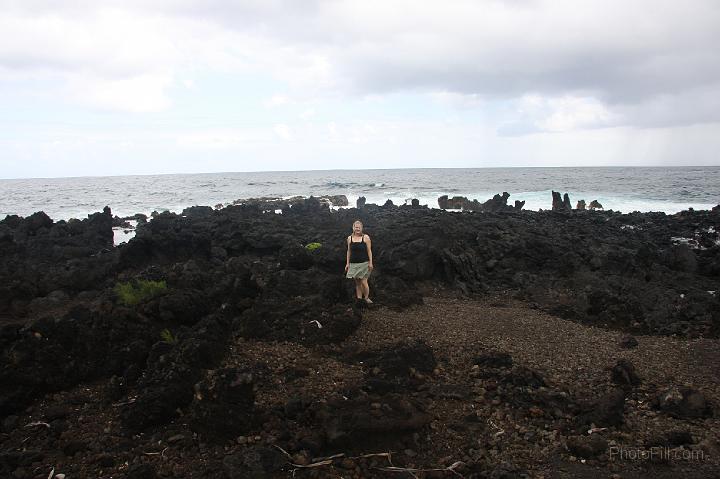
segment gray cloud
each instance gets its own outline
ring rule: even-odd
[[[225,2],[215,1],[211,10],[192,12],[241,31],[250,30],[326,57],[341,89],[361,94],[381,94],[400,91],[444,91],[506,100],[532,93],[555,98],[567,95],[595,97],[614,112],[616,123],[641,126],[676,125],[720,121],[720,109],[714,107],[720,92],[720,49],[720,12],[715,1],[696,0],[687,2],[653,1],[620,2],[616,1],[578,2],[573,3],[536,1],[498,2],[400,3],[401,7],[388,7],[386,3],[315,2],[305,10],[285,10],[276,3],[249,11],[224,9]]]
[[[136,61],[130,51],[125,59],[108,61],[113,53],[93,50],[78,54],[76,44],[39,51],[40,46],[0,49],[0,66],[17,69],[36,67],[94,69],[141,74],[153,68],[154,58],[173,54],[173,45],[180,45],[178,55],[186,61],[202,61],[194,51],[181,51],[191,41],[171,37],[183,33],[183,26],[198,22],[261,42],[251,61],[260,66],[274,64],[275,73],[292,82],[293,70],[283,71],[284,54],[298,62],[323,59],[334,90],[347,94],[381,94],[400,91],[443,91],[506,101],[530,94],[548,97],[593,97],[612,111],[615,124],[651,127],[720,121],[720,49],[720,11],[715,0],[691,0],[683,3],[663,0],[563,2],[539,1],[438,2],[268,1],[135,1],[93,2],[86,1],[62,2],[27,0],[2,3],[2,15],[39,16],[64,19],[79,15],[84,21],[94,22],[93,13],[109,9],[123,10],[159,22],[177,22],[162,37],[148,36],[147,51]],[[116,48],[119,42],[111,40],[106,48]],[[253,54],[243,51],[245,61]],[[169,44],[157,47],[162,38]],[[168,58],[156,58],[162,65]],[[133,36],[131,23],[127,35]],[[232,44],[227,46],[232,57]]]

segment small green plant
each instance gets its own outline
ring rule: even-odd
[[[135,281],[117,283],[114,289],[120,303],[129,306],[135,305],[152,298],[166,291],[167,287],[166,281],[135,280]]]
[[[164,329],[160,334],[162,341],[169,344],[177,344],[178,340],[177,339],[172,333],[169,329]]]
[[[323,245],[320,243],[316,242],[312,242],[305,246],[306,249],[311,252],[316,250],[320,248]]]

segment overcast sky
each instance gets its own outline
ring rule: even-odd
[[[720,3],[716,0],[421,1],[137,0],[100,1],[0,0],[0,178],[192,172],[427,167],[643,165],[719,165],[720,137]]]

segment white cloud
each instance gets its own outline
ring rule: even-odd
[[[138,113],[163,111],[170,106],[171,101],[167,94],[167,88],[173,83],[172,76],[160,74],[148,74],[113,80],[91,76],[87,77],[79,74],[68,76],[67,87],[71,95],[78,103],[99,109],[126,111]]]
[[[20,76],[41,80],[51,77],[59,80],[54,94],[68,96],[79,104],[94,108],[138,112],[158,111],[166,108],[172,103],[166,91],[173,83],[174,71],[180,57],[165,23],[152,15],[140,16],[118,9],[102,9],[88,11],[82,15],[64,15],[40,12],[36,15],[9,15],[3,11],[0,17],[0,80]]]
[[[288,125],[276,125],[272,127],[255,126],[251,127],[223,128],[192,128],[167,134],[174,139],[175,146],[184,149],[199,151],[206,150],[211,151],[220,150],[237,151],[252,145],[270,145],[276,142],[277,137],[284,135],[284,139],[292,139],[292,133]]]
[[[472,94],[467,94],[445,91],[430,92],[430,98],[439,104],[453,107],[466,109],[471,108],[479,108],[486,104],[486,100],[481,95],[476,93]]]
[[[318,114],[314,108],[309,108],[305,110],[299,115],[300,119],[305,121],[309,120]]]
[[[294,139],[294,135],[291,129],[288,125],[284,124],[276,124],[273,129],[276,135],[281,139],[286,141],[290,141]]]
[[[247,133],[241,130],[225,129],[213,129],[207,130],[184,132],[176,136],[176,142],[177,146],[184,148],[212,150],[217,149],[226,149],[240,146],[247,141]]]
[[[273,96],[265,102],[265,106],[269,108],[285,105],[290,103],[291,101],[287,96],[278,94]]]
[[[634,124],[652,125],[658,96],[668,105],[691,90],[714,84],[711,94],[720,94],[720,52],[714,46],[720,42],[720,11],[713,0],[693,0],[682,3],[666,0],[557,2],[549,0],[524,1],[384,2],[378,0],[325,2],[241,1],[212,0],[205,2],[151,0],[59,3],[44,1],[11,2],[0,8],[0,68],[42,71],[52,70],[97,81],[96,90],[109,89],[98,95],[100,107],[114,106],[123,109],[127,89],[106,81],[147,86],[145,97],[156,96],[151,111],[169,104],[167,88],[172,82],[147,81],[162,76],[173,78],[181,72],[207,69],[233,72],[254,71],[272,75],[305,97],[356,93],[381,94],[401,90],[434,92],[436,100],[462,107],[481,105],[488,98],[514,99],[533,93],[548,98],[593,98],[614,116],[615,110],[634,109],[626,118]],[[579,105],[565,106],[546,126],[551,129],[588,121],[577,117]],[[681,124],[720,120],[718,109],[694,117],[691,108]],[[581,116],[601,114],[598,106],[590,113],[585,104]]]
[[[547,131],[570,131],[581,128],[605,126],[609,123],[612,116],[606,108],[600,103],[596,101],[579,98],[566,97],[551,103],[551,107],[554,110],[552,114],[537,124],[541,129]]]
[[[622,126],[626,123],[626,119],[621,115],[611,112],[603,103],[592,97],[579,97],[567,95],[560,97],[546,97],[534,94],[524,96],[513,102],[514,107],[510,109],[504,121],[499,125],[498,132],[505,136],[514,136],[540,132],[568,132],[580,130]]]
[[[329,135],[330,138],[333,139],[337,138],[338,132],[338,127],[336,122],[329,122],[327,125],[327,131]]]
[[[618,119],[600,102],[593,98],[565,96],[559,98],[539,99],[535,96],[528,102],[524,102],[525,96],[520,103],[526,103],[525,107],[531,115],[541,115],[535,119],[534,124],[540,131],[558,132],[563,131],[570,131],[585,128],[595,128],[609,126],[613,126]]]

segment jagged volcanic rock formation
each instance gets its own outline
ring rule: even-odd
[[[469,211],[488,212],[519,211],[523,208],[525,201],[516,200],[514,206],[507,205],[507,201],[511,194],[504,191],[502,195],[498,194],[481,204],[477,199],[471,200],[463,196],[456,196],[449,198],[446,194],[438,198],[438,204],[441,209],[461,209]]]
[[[424,291],[441,286],[473,296],[502,291],[555,315],[583,323],[646,334],[718,337],[720,330],[720,262],[719,211],[689,211],[674,215],[570,210],[569,198],[552,195],[560,211],[529,212],[507,205],[507,195],[497,195],[477,212],[454,213],[417,206],[372,205],[335,211],[314,198],[283,205],[281,215],[273,212],[275,206],[256,203],[230,206],[217,210],[207,207],[187,208],[182,214],[162,213],[138,226],[136,237],[120,247],[112,247],[112,217],[109,208],[82,221],[54,222],[41,212],[26,218],[8,217],[0,223],[0,415],[14,415],[45,394],[100,378],[111,378],[105,398],[117,404],[122,427],[131,434],[147,432],[183,417],[198,435],[221,441],[266,424],[292,424],[294,436],[282,440],[313,456],[343,445],[411,437],[432,421],[414,392],[425,391],[432,397],[467,398],[464,386],[425,384],[437,362],[428,344],[399,342],[379,350],[348,351],[336,348],[359,327],[362,315],[349,281],[344,279],[345,239],[355,219],[361,219],[372,238],[376,268],[371,279],[372,296],[379,303],[398,310],[423,301]],[[330,358],[370,369],[342,394],[323,403],[304,403],[302,397],[282,410],[255,410],[253,384],[268,376],[259,365],[226,366],[230,344],[239,337],[251,341],[285,342],[315,348]],[[532,415],[555,417],[567,431],[581,431],[590,426],[617,427],[623,423],[623,402],[640,382],[631,363],[618,363],[611,376],[617,385],[587,404],[552,388],[538,371],[513,364],[512,358],[499,352],[477,356],[478,379],[496,385],[497,397]],[[688,388],[659,394],[654,406],[661,412],[682,417],[711,418],[714,408],[699,392]],[[132,303],[119,300],[118,282],[164,284],[155,294]],[[603,444],[578,439],[567,447],[591,458]],[[249,456],[228,456],[225,467],[234,471],[251,469]],[[276,456],[257,446],[252,454]],[[223,421],[224,411],[233,411],[233,421]]]
[[[9,217],[0,223],[3,245],[0,302],[5,323],[1,338],[8,347],[35,333],[43,334],[44,321],[64,305],[80,304],[91,312],[81,317],[130,318],[157,332],[159,325],[183,324],[191,327],[205,316],[221,312],[233,324],[227,329],[249,337],[319,343],[340,341],[357,327],[359,315],[351,306],[350,284],[341,277],[345,253],[343,240],[354,218],[361,218],[373,239],[377,269],[372,281],[374,295],[385,304],[400,308],[423,300],[417,287],[425,282],[438,282],[471,294],[510,288],[520,297],[565,318],[640,332],[717,336],[720,329],[720,307],[714,291],[720,290],[720,249],[716,227],[720,220],[717,212],[686,212],[671,216],[660,213],[626,215],[580,211],[568,216],[549,212],[510,212],[459,215],[425,208],[368,205],[364,208],[333,211],[313,198],[283,209],[283,214],[269,213],[259,204],[231,206],[218,211],[202,207],[188,208],[183,215],[164,213],[138,228],[136,238],[118,248],[111,247],[111,212],[93,214],[86,220],[54,223],[41,212],[27,218]],[[116,305],[112,288],[118,280],[143,277],[167,280],[168,292],[132,310]],[[323,246],[311,252],[303,246],[315,242]],[[11,363],[4,368],[18,374],[18,363]],[[74,382],[85,373],[73,370]],[[67,351],[73,351],[72,338],[68,338]],[[116,368],[106,365],[106,373],[116,373]],[[92,331],[93,319],[84,319]]]

